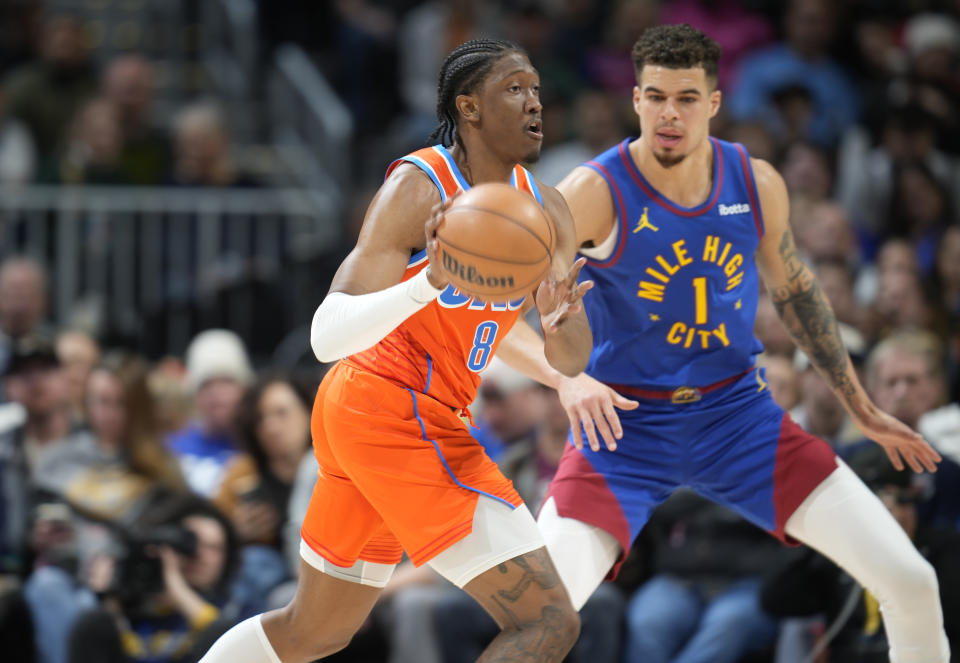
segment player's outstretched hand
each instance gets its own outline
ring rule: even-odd
[[[582,297],[594,285],[593,281],[588,280],[578,284],[577,278],[582,267],[587,260],[581,257],[571,266],[566,275],[560,278],[551,271],[538,288],[536,294],[536,304],[541,316],[541,323],[544,334],[554,333],[569,316],[582,309]]]
[[[865,435],[883,447],[893,466],[899,471],[904,470],[904,461],[914,471],[920,473],[925,469],[933,473],[938,468],[936,464],[942,460],[940,455],[917,433],[895,418],[875,407],[868,414],[857,418],[855,423]]]
[[[613,451],[617,448],[617,440],[622,439],[622,429],[616,409],[632,410],[638,407],[638,402],[627,399],[606,385],[585,374],[581,374],[575,377],[563,379],[558,388],[560,400],[569,418],[575,446],[581,450],[583,446],[581,428],[585,431],[591,450],[600,451],[600,445],[597,434],[597,428],[608,450]]]

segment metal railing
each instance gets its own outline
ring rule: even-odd
[[[224,103],[232,131],[240,142],[256,142],[260,141],[261,89],[260,38],[257,22],[257,7],[253,0],[206,0],[198,6],[199,21],[202,34],[201,45],[201,57],[205,71],[217,95]]]
[[[298,180],[306,186],[319,187],[339,192],[349,189],[351,170],[351,143],[354,129],[352,116],[330,85],[300,46],[286,44],[277,49],[268,91],[270,124],[273,128],[273,144],[281,159],[290,171],[298,176]]]
[[[16,253],[34,256],[49,267],[53,321],[66,325],[82,306],[95,306],[102,331],[137,340],[145,337],[144,325],[160,325],[163,329],[148,329],[150,351],[180,351],[205,320],[227,325],[242,334],[258,325],[256,294],[233,298],[227,305],[217,299],[226,291],[241,290],[250,283],[276,283],[288,278],[293,289],[298,279],[291,274],[340,244],[340,227],[335,200],[320,192],[296,189],[200,189],[116,187],[36,187],[0,189],[0,257]],[[214,305],[221,309],[214,319],[204,313]]]

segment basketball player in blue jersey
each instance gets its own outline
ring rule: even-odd
[[[578,609],[606,575],[616,570],[653,509],[681,485],[729,507],[782,540],[804,542],[834,560],[879,599],[894,663],[946,663],[949,659],[935,574],[885,508],[825,443],[800,429],[774,402],[754,358],[763,349],[752,333],[760,278],[792,336],[829,383],[861,431],[883,447],[896,468],[934,471],[940,458],[917,434],[877,408],[863,391],[840,338],[834,313],[809,268],[800,260],[788,223],[788,195],[782,178],[766,161],[751,159],[743,147],[709,137],[709,121],[720,108],[721,94],[716,88],[719,47],[702,33],[684,25],[654,27],[643,34],[633,49],[637,84],[633,98],[642,136],[622,142],[571,173],[559,186],[572,211],[582,252],[590,259],[582,272],[597,285],[584,302],[595,342],[586,373],[568,379],[545,366],[536,338],[513,333],[501,347],[500,357],[557,390],[571,419],[573,443],[568,446],[539,517],[551,555]],[[581,426],[590,445],[583,447]]]

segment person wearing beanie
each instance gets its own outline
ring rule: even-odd
[[[192,491],[205,497],[212,497],[220,487],[227,464],[238,452],[234,423],[239,404],[254,374],[243,342],[233,331],[219,329],[202,331],[191,341],[186,353],[186,384],[193,397],[195,417],[185,428],[173,434],[168,441],[170,449],[178,458],[184,475]]]

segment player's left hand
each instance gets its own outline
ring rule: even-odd
[[[901,472],[904,468],[904,460],[914,472],[920,473],[925,469],[934,473],[942,457],[919,434],[895,418],[873,406],[866,414],[856,417],[854,422],[865,435],[883,447],[894,468]]]
[[[578,284],[577,278],[581,269],[586,262],[586,258],[580,257],[570,268],[565,276],[558,278],[552,270],[539,286],[536,293],[536,304],[541,317],[541,324],[544,334],[554,333],[568,317],[582,309],[582,296],[595,285],[593,281],[588,280]]]

